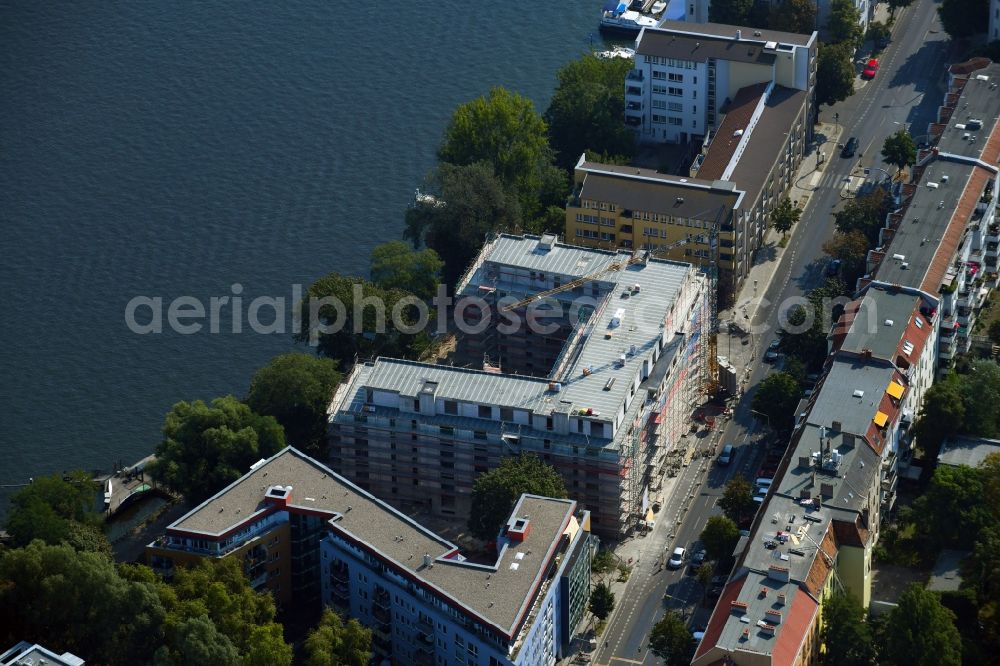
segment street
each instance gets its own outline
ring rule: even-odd
[[[856,188],[844,189],[863,168],[870,168],[873,177],[888,166],[881,162],[880,152],[883,139],[905,125],[919,142],[940,103],[948,38],[941,28],[933,0],[919,0],[896,17],[891,45],[881,54],[878,74],[870,81],[860,81],[853,96],[821,112],[820,121],[841,127],[840,143],[856,136],[859,144],[858,154],[848,159],[841,158],[839,145],[831,141],[820,147],[829,163],[822,174],[804,169],[797,185],[812,192],[801,219],[768,285],[761,284],[761,299],[753,319],[754,364],[750,365],[748,387],[730,420],[711,440],[720,447],[724,442],[736,445],[736,457],[729,467],[718,467],[710,457],[698,456],[681,472],[673,493],[658,516],[655,529],[636,546],[641,553],[623,593],[617,593],[617,604],[599,641],[593,662],[601,664],[656,664],[658,659],[648,650],[649,631],[667,607],[691,617],[693,630],[706,624],[710,609],[697,610],[704,592],[686,566],[676,571],[659,568],[674,546],[692,547],[709,517],[721,511],[714,505],[729,478],[738,473],[753,479],[762,457],[768,427],[749,411],[754,388],[775,367],[758,361],[771,341],[776,338],[777,323],[789,300],[798,297],[823,282],[825,262],[822,247],[834,232],[832,214]],[[737,302],[735,310],[740,311],[754,295],[755,285]],[[805,158],[806,165],[817,160],[815,152]],[[728,353],[720,343],[720,353]]]

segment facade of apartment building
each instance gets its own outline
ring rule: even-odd
[[[356,366],[338,389],[329,409],[330,464],[360,485],[406,506],[421,506],[440,516],[467,516],[471,506],[472,485],[478,475],[498,465],[502,457],[530,451],[558,469],[570,494],[591,512],[594,533],[616,540],[641,525],[662,485],[665,454],[686,436],[691,411],[700,398],[706,377],[707,332],[710,316],[705,277],[693,266],[632,253],[593,250],[555,242],[554,237],[502,236],[489,241],[459,286],[459,294],[482,294],[475,336],[524,337],[524,341],[501,346],[488,356],[494,364],[483,370],[477,347],[464,368],[382,358]],[[522,349],[544,349],[545,333],[528,324],[531,310],[556,327],[567,318],[573,329],[545,377],[511,374],[505,371],[527,361]],[[566,287],[544,301],[507,311],[505,306],[557,286]],[[501,315],[522,325],[490,331]]]
[[[990,5],[989,30],[989,41],[995,41],[1000,40],[1000,0],[991,0]]]
[[[998,282],[998,247],[1000,243],[1000,226],[996,219],[996,196],[998,184],[1000,141],[997,120],[1000,114],[1000,67],[983,58],[950,67],[949,89],[938,112],[938,120],[927,129],[934,146],[920,151],[910,182],[902,187],[900,207],[888,216],[879,247],[869,252],[867,264],[869,275],[860,281],[862,288],[869,279],[922,291],[937,313],[938,365],[941,370],[950,367],[956,355],[970,351],[972,331],[979,311]]]
[[[648,170],[587,162],[582,155],[575,170],[575,185],[567,204],[566,239],[592,247],[649,249],[659,255],[704,266],[713,261],[717,264],[720,289],[734,291],[741,286],[770,225],[770,213],[789,189],[812,136],[807,93],[766,82],[741,88],[723,109],[718,129],[706,135],[687,176],[672,176]]]
[[[719,126],[723,109],[741,88],[760,83],[770,83],[807,93],[807,119],[815,116],[814,94],[817,46],[817,34],[803,35],[710,23],[695,24],[678,21],[665,21],[656,29],[644,29],[636,39],[635,68],[626,76],[626,124],[635,130],[640,141],[652,143],[684,143],[707,134]]]
[[[590,564],[596,543],[590,537],[589,514],[572,501],[522,495],[499,539],[495,562],[470,563],[455,546],[320,463],[289,447],[270,458],[256,463],[248,473],[169,526],[165,536],[146,547],[147,562],[163,574],[205,558],[240,557],[255,589],[271,592],[282,603],[303,607],[329,605],[372,627],[374,654],[397,664],[548,665],[565,656],[589,596]]]

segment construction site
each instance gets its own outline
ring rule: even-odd
[[[489,240],[456,287],[456,302],[461,309],[455,352],[438,365],[383,358],[357,364],[338,390],[330,407],[330,463],[335,469],[368,490],[408,508],[414,506],[444,517],[469,515],[472,485],[478,475],[497,466],[503,456],[533,452],[560,471],[570,495],[592,512],[594,533],[614,541],[650,526],[665,476],[691,454],[692,414],[720,391],[718,361],[714,343],[715,295],[712,272],[689,264],[657,258],[646,252],[596,250],[559,243],[555,237],[501,235]]]

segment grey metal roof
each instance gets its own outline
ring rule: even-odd
[[[291,448],[286,448],[169,526],[169,530],[213,534],[221,534],[242,523],[266,507],[263,493],[272,485],[293,486],[290,505],[335,516],[330,522],[332,531],[360,542],[447,597],[510,634],[514,633],[515,623],[533,601],[537,585],[543,578],[548,557],[556,547],[576,509],[575,501],[523,495],[512,515],[530,519],[530,531],[524,541],[503,549],[494,565],[479,565],[443,559],[459,551],[455,545],[431,532],[391,506],[358,487],[329,468]],[[435,560],[432,567],[424,566],[423,557],[427,553]]]
[[[953,466],[965,465],[972,467],[978,467],[987,456],[996,453],[1000,453],[1000,440],[981,438],[954,436],[947,439],[942,445],[938,458],[938,463]]]
[[[895,362],[896,350],[906,332],[909,321],[919,310],[922,299],[909,293],[898,291],[891,292],[878,288],[870,288],[866,292],[841,347],[843,351],[861,354],[865,349],[870,350],[875,358]],[[892,326],[887,325],[885,321],[892,321]]]
[[[637,40],[636,51],[638,55],[647,55],[704,62],[711,58],[770,66],[776,61],[776,53],[763,49],[763,43],[736,41],[734,37],[728,38],[698,34],[686,34],[673,30],[646,28]],[[690,29],[692,24],[684,24]]]
[[[937,147],[943,152],[978,158],[986,145],[986,140],[993,126],[1000,117],[1000,88],[991,89],[990,85],[1000,83],[1000,64],[994,63],[985,68],[972,72],[963,90],[950,120],[938,141]],[[971,119],[981,120],[983,124],[980,130],[960,129],[956,125],[965,123]],[[977,137],[975,142],[965,139],[966,134]],[[980,76],[988,77],[986,81],[976,78]],[[915,127],[910,133],[920,134]]]
[[[867,432],[888,385],[893,380],[895,369],[890,365],[867,362],[863,359],[838,357],[831,365],[807,418],[807,423],[829,428],[833,422],[841,422],[841,432],[863,435]],[[856,390],[864,393],[861,397],[855,397]]]
[[[544,249],[540,243],[540,238],[533,236],[516,236],[504,234],[498,237],[489,247],[485,259],[493,263],[575,278],[603,269],[622,259],[624,255],[615,251],[592,249],[560,243],[556,243],[549,249]]]
[[[748,27],[717,23],[692,23],[683,21],[663,20],[658,28],[662,31],[671,31],[706,36],[720,37],[735,40],[736,31],[741,31],[741,42],[755,42],[763,44],[769,41],[799,46],[808,46],[816,40],[818,33],[803,34],[772,30],[749,28]]]

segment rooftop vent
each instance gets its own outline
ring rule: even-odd
[[[744,133],[744,129],[741,128],[734,131],[733,136],[736,138],[741,137]]]
[[[675,201],[676,204],[679,205],[684,203],[684,197],[678,196]]]
[[[863,398],[864,394],[864,391],[860,389],[857,389],[853,391],[853,397],[858,398]]]
[[[540,239],[537,246],[539,250],[546,251],[551,250],[554,246],[557,240],[557,236],[553,234],[543,234]]]
[[[736,30],[735,38],[736,40],[740,40],[742,35],[742,31],[739,29]]]
[[[891,319],[885,319],[884,324],[884,325],[888,327],[892,327],[894,325],[894,321]]]
[[[423,559],[423,566],[429,568],[433,567],[433,560],[430,554],[424,554]]]

